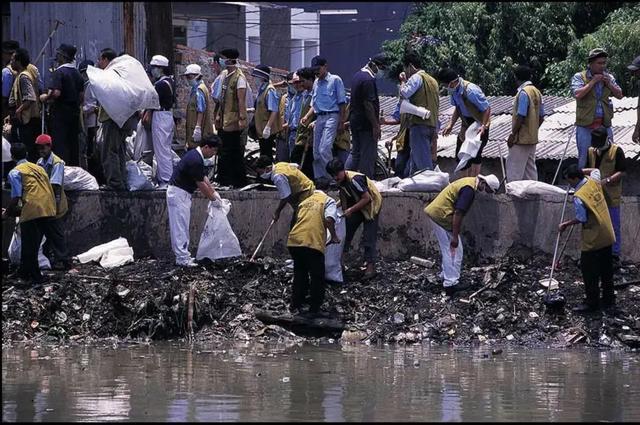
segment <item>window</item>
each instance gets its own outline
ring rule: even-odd
[[[258,64],[261,62],[261,58],[260,39],[259,37],[248,37],[248,61],[254,64]]]
[[[297,70],[304,67],[304,55],[303,40],[297,39],[292,39],[291,42],[290,69],[295,72]]]

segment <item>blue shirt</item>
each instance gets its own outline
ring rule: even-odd
[[[346,95],[344,85],[340,77],[328,72],[324,79],[316,78],[313,86],[312,95],[312,106],[315,112],[339,112],[339,105],[346,103]]]
[[[399,99],[396,106],[394,111],[392,115],[391,116],[394,120],[399,121],[400,121],[400,105],[402,100],[400,99]]]
[[[466,94],[467,100],[476,107],[481,112],[486,111],[489,107],[489,103],[480,87],[470,82],[467,87]],[[460,82],[453,95],[450,97],[452,105],[456,106],[464,117],[472,118],[471,114],[467,109],[464,104],[462,95],[464,90],[462,78],[460,78]]]
[[[175,167],[169,184],[180,188],[191,194],[193,194],[197,188],[196,182],[204,181],[205,173],[205,169],[204,158],[199,147],[198,147],[187,152]]]
[[[595,117],[599,118],[603,117],[604,113],[600,100],[602,96],[604,87],[604,82],[599,82],[595,84],[592,90],[595,90],[595,94],[598,101],[596,103]],[[574,74],[571,81],[571,90],[574,97],[576,96],[575,92],[586,85],[582,78],[581,72]],[[612,74],[608,74],[611,78],[611,84],[614,86],[618,87],[618,86]],[[586,72],[588,81],[594,76],[588,68]],[[609,101],[609,105],[612,106],[610,99]]]
[[[11,95],[10,94],[14,79],[13,74],[9,68],[5,66],[2,70],[2,96],[7,98]]]
[[[290,95],[287,99],[287,103],[285,113],[285,121],[289,124],[289,128],[293,129],[297,128],[300,118],[302,103],[304,95],[303,92],[300,92],[295,94],[291,99]]]
[[[280,97],[275,89],[267,91],[266,100],[266,107],[269,112],[278,112],[279,108],[279,103]],[[256,99],[257,100],[268,86],[268,82],[264,82],[258,89],[258,95]]]
[[[14,168],[8,173],[8,179],[11,186],[11,198],[18,198],[22,197],[23,190],[22,185],[22,179],[20,171]],[[28,161],[25,159],[21,159],[23,160],[18,161],[16,165],[17,166]]]
[[[587,223],[587,217],[588,211],[582,200],[575,196],[574,197],[574,206],[576,219],[582,223]],[[587,182],[587,178],[583,178],[575,187],[575,191],[579,190]]]
[[[416,71],[407,81],[407,82],[401,85],[400,92],[401,96],[405,98],[405,99],[409,99],[420,87],[422,87],[423,82],[423,78]]]
[[[196,98],[196,111],[199,113],[204,113],[206,109],[206,101],[204,95],[201,90],[198,90],[199,84],[195,87],[192,87],[190,95],[191,99],[195,94]]]
[[[532,85],[532,84],[529,80],[521,85],[518,89],[518,95],[517,99],[518,101],[517,114],[525,118],[527,115],[529,104],[529,98],[527,94],[523,89],[525,86]],[[544,116],[544,103],[545,102],[541,101],[541,105],[539,113],[539,116],[542,117]]]
[[[54,165],[53,162],[53,154],[50,154],[46,161],[42,158],[38,159],[37,165],[43,167],[49,177],[51,185],[58,185],[63,186],[64,180],[64,162],[62,161]]]

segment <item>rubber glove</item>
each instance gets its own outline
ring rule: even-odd
[[[262,134],[263,139],[268,139],[270,137],[271,133],[271,128],[269,126],[265,126],[265,127]]]
[[[201,128],[200,126],[196,126],[193,133],[192,137],[194,142],[200,142],[202,138],[202,133]]]

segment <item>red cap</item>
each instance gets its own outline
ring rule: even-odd
[[[50,145],[52,144],[52,140],[50,136],[46,134],[40,134],[36,139],[35,143],[39,145]]]

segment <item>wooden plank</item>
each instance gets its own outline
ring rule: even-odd
[[[288,313],[282,313],[263,310],[257,310],[255,313],[256,318],[266,324],[274,324],[282,326],[297,326],[330,330],[342,330],[345,328],[345,324],[336,318],[318,318],[310,319],[300,316],[293,316]]]

